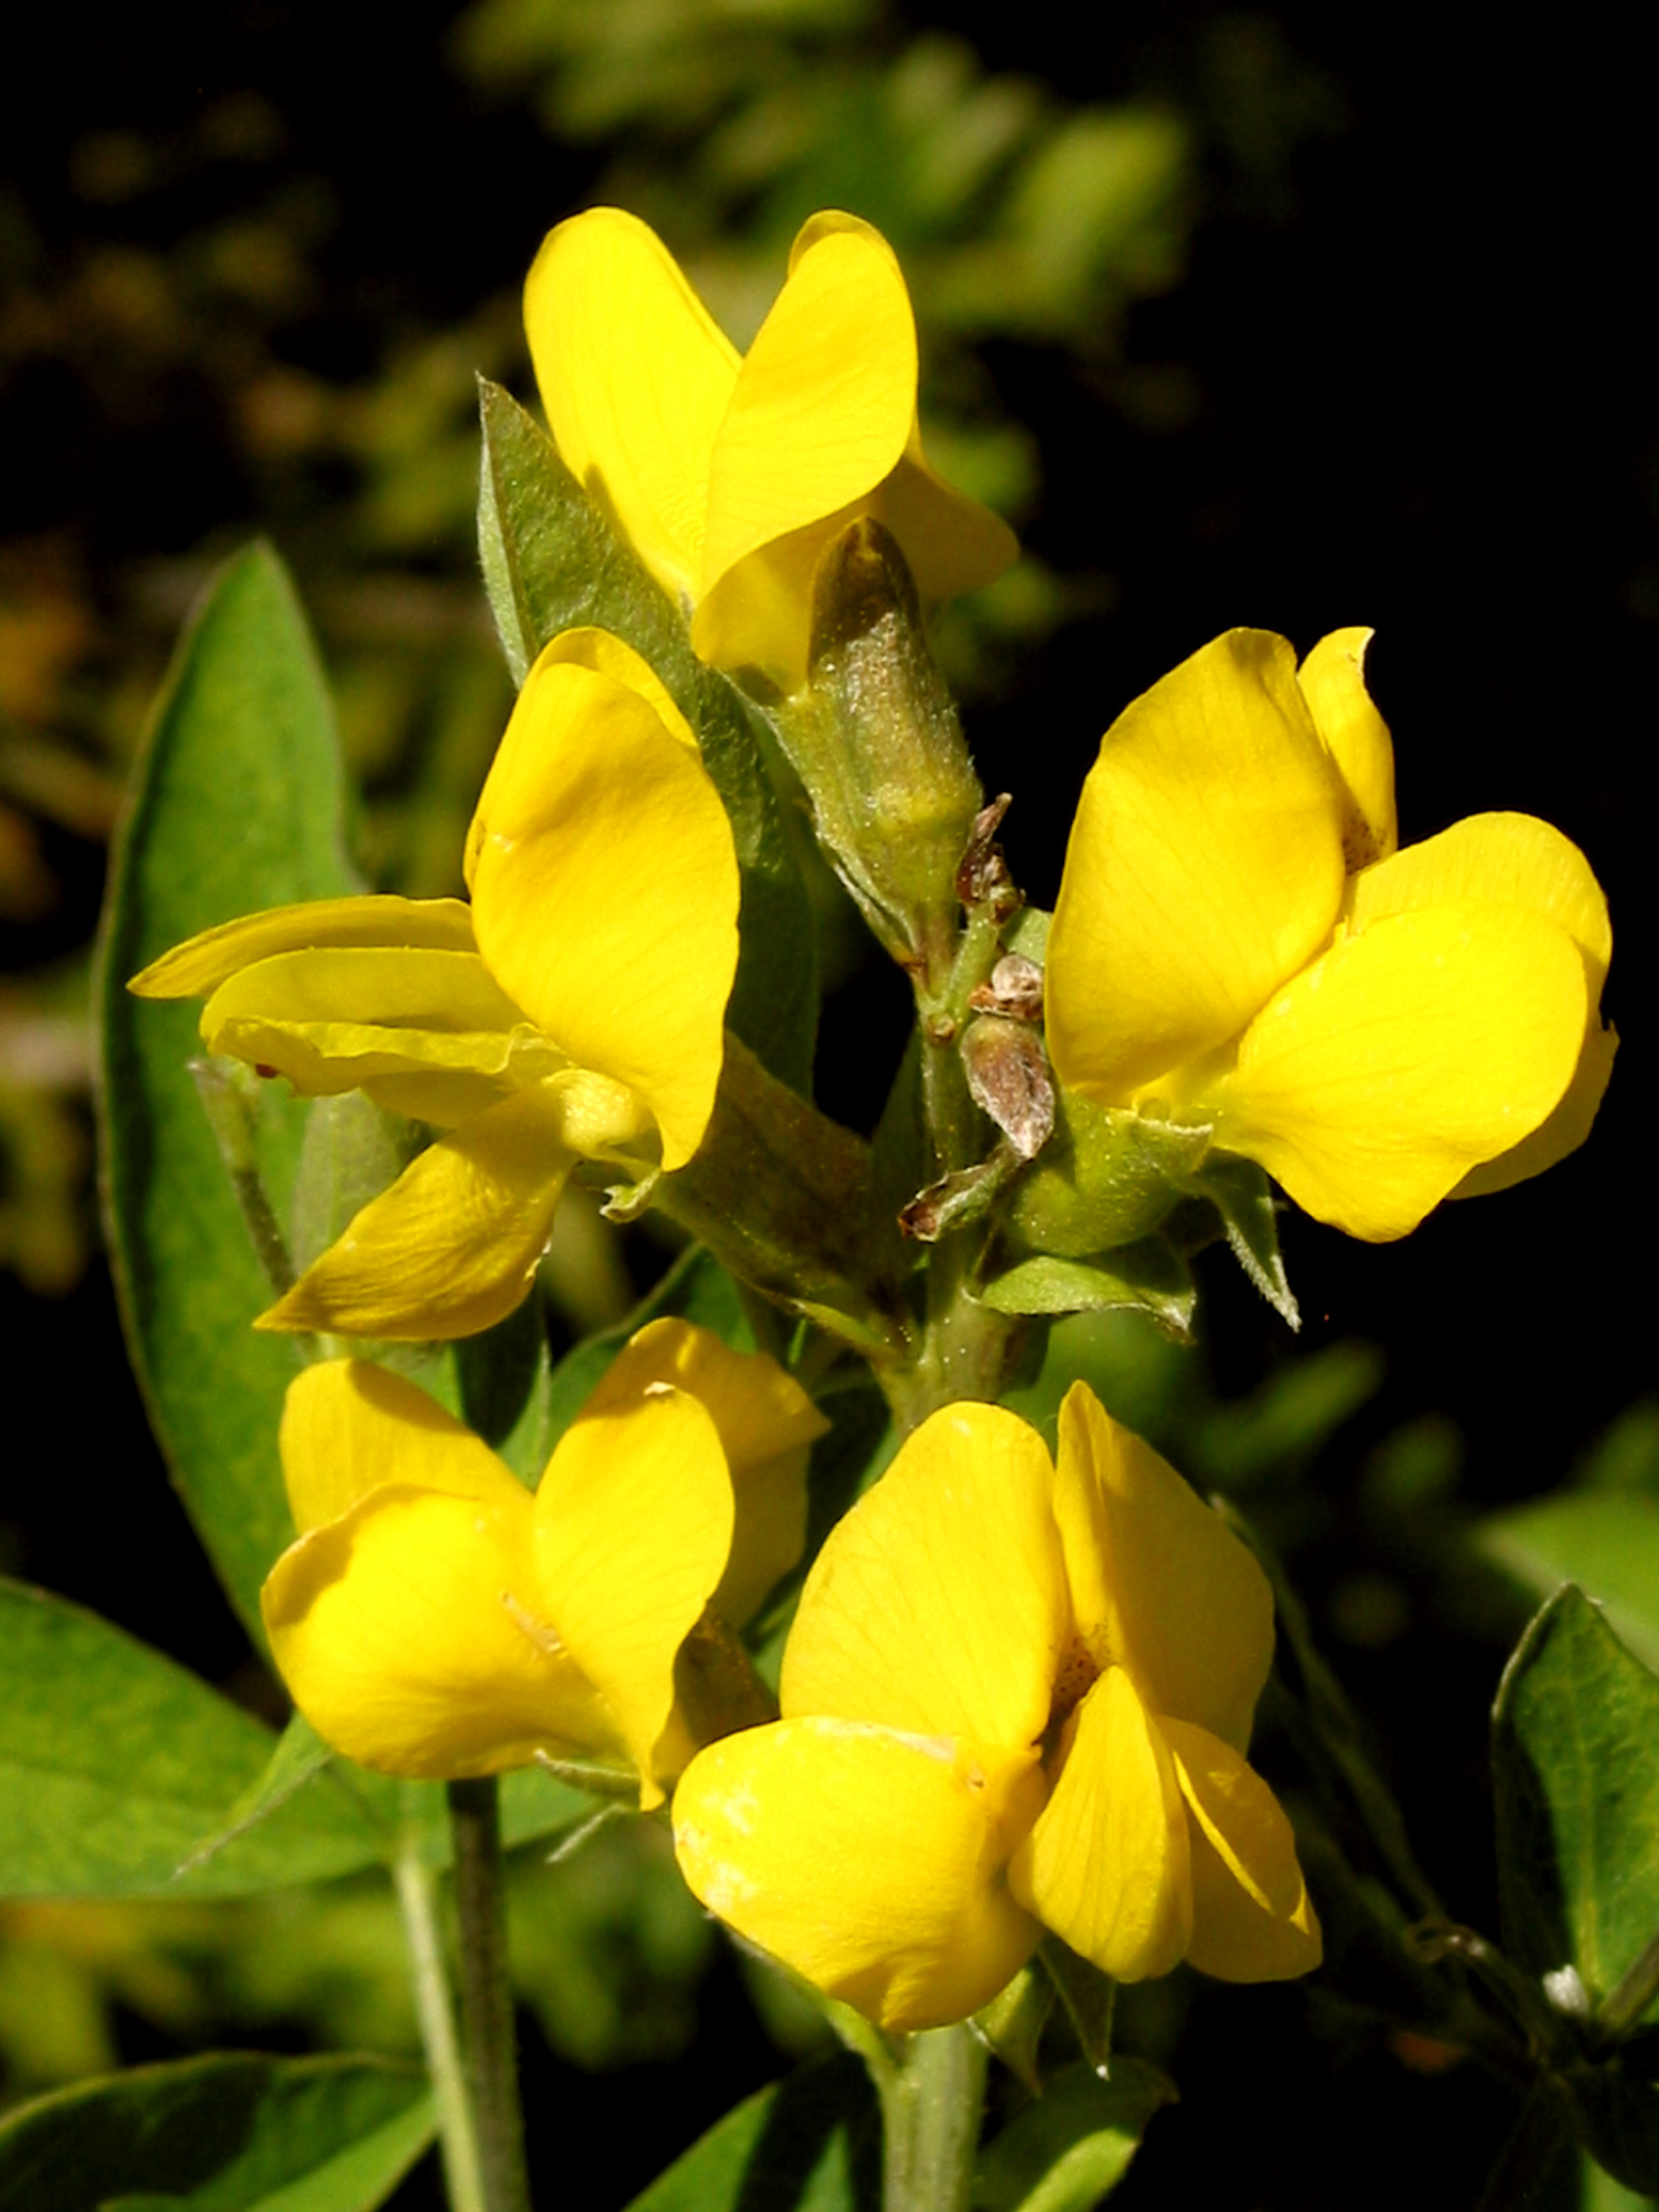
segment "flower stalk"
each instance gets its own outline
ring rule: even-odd
[[[454,1876],[461,1957],[461,2008],[465,2076],[478,2153],[482,2212],[531,2212],[508,1960],[497,1781],[493,1778],[450,1782],[447,1791],[454,1850]]]
[[[896,2063],[874,2070],[883,2115],[883,2212],[966,2212],[980,2128],[988,2048],[968,2022],[898,2039]]]
[[[438,1921],[436,1876],[422,1861],[414,1837],[406,1836],[392,1867],[422,2041],[436,2108],[440,2149],[450,2212],[487,2212],[478,2135],[457,2030],[452,1993],[445,1966]]]

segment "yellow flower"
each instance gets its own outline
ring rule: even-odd
[[[676,1703],[675,1659],[708,1605],[735,1626],[798,1557],[805,1532],[805,1463],[812,1439],[827,1426],[798,1386],[765,1355],[740,1355],[689,1323],[665,1318],[635,1335],[555,1450],[534,1495],[475,1435],[412,1383],[367,1362],[336,1361],[309,1367],[289,1387],[279,1443],[298,1539],[276,1564],[261,1596],[274,1655],[299,1709],[330,1745],[361,1763],[398,1775],[452,1778],[498,1773],[537,1755],[628,1757],[640,1772],[642,1806],[651,1807],[694,1748]]]
[[[465,851],[471,902],[351,898],[272,910],[205,932],[153,964],[130,986],[143,996],[208,995],[201,1029],[209,1051],[236,1056],[313,1096],[354,1089],[444,1131],[262,1318],[261,1326],[395,1338],[463,1337],[496,1322],[526,1296],[569,1172],[580,1157],[674,1170],[695,1153],[709,1122],[723,1057],[723,1014],[737,961],[738,868],[730,827],[688,727],[649,667],[616,639],[589,629],[555,639],[531,670],[480,798]]]
[[[1606,1083],[1616,1040],[1598,1013],[1612,943],[1604,898],[1580,851],[1547,824],[1514,813],[1478,815],[1419,845],[1396,851],[1390,738],[1363,685],[1364,629],[1328,636],[1298,669],[1285,640],[1239,629],[1206,645],[1129,707],[1105,735],[1073,829],[1047,955],[1048,1038],[1060,1085],[1098,1104],[1212,1127],[1215,1145],[1258,1161],[1309,1213],[1370,1240],[1403,1235],[1448,1194],[1500,1188],[1545,1167],[1583,1141]]]
[[[963,1403],[935,1413],[830,1537],[808,1579],[784,1659],[780,1722],[730,1736],[700,1753],[682,1776],[673,1806],[679,1862],[696,1896],[733,1928],[894,2033],[963,2019],[988,2002],[1029,1957],[1047,1927],[1106,1972],[1126,1980],[1168,1972],[1180,1959],[1229,1980],[1282,1979],[1317,1965],[1321,1942],[1284,1813],[1242,1756],[1272,1644],[1271,1593],[1251,1554],[1150,1448],[1116,1425],[1082,1383],[1061,1408],[1057,1471],[1036,1432],[1007,1410]]]
[[[833,210],[812,216],[793,241],[787,283],[746,356],[737,354],[652,231],[626,212],[599,207],[560,225],[546,239],[526,284],[525,316],[535,368],[554,440],[567,465],[628,535],[648,571],[690,619],[693,648],[722,670],[757,669],[787,694],[805,678],[813,571],[821,552],[851,520],[873,515],[895,534],[911,566],[923,603],[934,604],[991,580],[1016,554],[1014,536],[995,516],[948,488],[927,464],[916,421],[917,343],[911,307],[894,252],[869,225]]]

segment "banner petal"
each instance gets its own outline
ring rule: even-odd
[[[1048,1041],[1061,1084],[1104,1104],[1122,1104],[1168,1071],[1229,1043],[1327,939],[1338,916],[1344,881],[1343,790],[1303,700],[1289,645],[1272,634],[1239,629],[1202,648],[1125,710],[1107,733],[1085,788],[1071,834],[1047,955]]]

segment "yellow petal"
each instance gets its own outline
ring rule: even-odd
[[[675,1705],[674,1662],[682,1643],[719,1581],[730,1548],[733,1515],[732,1486],[713,1419],[690,1395],[658,1382],[631,1405],[582,1414],[562,1438],[542,1478],[535,1501],[535,1533],[537,1584],[543,1605],[574,1659],[606,1699],[640,1773],[643,1810],[662,1801],[656,1758]]]
[[[913,425],[904,455],[868,502],[866,510],[889,529],[903,550],[924,607],[932,607],[991,582],[1018,558],[1019,546],[1014,532],[994,512],[949,486],[934,470],[924,454],[919,429]]]
[[[396,1484],[376,1489],[342,1517],[306,1534],[279,1559],[261,1594],[275,1659],[302,1713],[331,1746],[367,1765],[404,1776],[448,1777],[490,1774],[527,1763],[540,1748],[566,1752],[616,1750],[615,1736],[589,1686],[525,1600],[535,1590],[530,1559],[531,1496],[517,1486],[488,1501]]]
[[[1359,1237],[1380,1241],[1407,1234],[1475,1165],[1506,1151],[1536,1128],[1564,1096],[1579,1060],[1588,1017],[1586,972],[1576,944],[1555,922],[1521,908],[1467,905],[1390,914],[1336,945],[1275,997],[1244,1036],[1235,1070],[1214,1082],[1199,1108],[1214,1117],[1217,1143],[1257,1160],[1308,1212]]]
[[[1170,1069],[1229,1042],[1324,941],[1337,918],[1344,881],[1342,791],[1297,685],[1293,655],[1285,640],[1240,629],[1201,649],[1124,711],[1104,738],[1074,823],[1047,954],[1048,1039],[1060,1083],[1105,1104],[1121,1104]]]
[[[1345,811],[1344,837],[1346,864],[1350,874],[1394,851],[1398,843],[1392,745],[1387,726],[1369,696],[1363,678],[1364,654],[1374,633],[1365,627],[1331,633],[1314,646],[1298,670],[1298,681],[1320,737],[1341,773],[1348,803]]]
[[[797,1383],[769,1355],[735,1352],[713,1334],[679,1318],[663,1317],[636,1333],[617,1356],[586,1404],[589,1414],[637,1399],[653,1383],[671,1383],[696,1397],[714,1420],[730,1473],[736,1515],[731,1554],[712,1602],[724,1620],[739,1627],[751,1617],[774,1583],[796,1563],[805,1543],[807,1507],[806,1469],[811,1443],[830,1426]]]
[[[1168,1972],[1186,1953],[1194,1923],[1187,1824],[1173,1763],[1160,1731],[1123,1669],[1113,1668],[1096,1679],[1074,1716],[1064,1762],[1046,1807],[1011,1862],[1009,1877],[1014,1896],[1082,1956],[1118,1979],[1133,1980]]]
[[[348,1230],[257,1322],[262,1328],[427,1341],[472,1335],[512,1311],[527,1294],[576,1153],[567,1147],[554,1083],[512,1095],[427,1148],[387,1190],[358,1212]]]
[[[467,952],[474,950],[469,908],[460,900],[410,901],[390,895],[305,903],[266,910],[206,930],[160,957],[128,985],[139,996],[171,998],[206,995],[239,970],[277,953],[329,946],[379,945]]]
[[[739,565],[772,543],[867,498],[900,462],[915,419],[917,340],[907,293],[892,248],[866,224],[818,227],[798,240],[788,280],[745,358],[715,442],[710,470],[708,524],[694,643],[701,655],[723,667],[803,662],[808,608],[796,608],[797,644],[784,644],[748,630]]]
[[[530,673],[502,746],[509,764],[493,780],[474,869],[474,919],[480,949],[497,981],[573,1063],[623,1083],[646,1102],[662,1132],[663,1166],[671,1170],[691,1158],[707,1126],[723,1055],[723,1014],[736,967],[739,878],[731,829],[702,762],[666,727],[647,696],[617,677],[542,656]]]
[[[534,706],[512,717],[488,773],[469,829],[463,855],[464,879],[471,890],[478,856],[492,825],[508,835],[519,834],[517,825],[535,820],[546,771],[545,716]],[[539,654],[519,699],[541,682],[537,672],[566,664],[612,678],[640,695],[652,707],[665,729],[695,757],[701,757],[697,738],[677,704],[648,662],[615,635],[594,626],[561,632]]]
[[[1227,1980],[1244,1982],[1288,1978],[1316,1968],[1323,1954],[1320,1930],[1296,1855],[1294,1832],[1272,1791],[1235,1751],[1201,1729],[1167,1717],[1161,1722],[1191,1815],[1190,1836],[1194,1896],[1194,1927],[1186,1957],[1195,1968]]]
[[[927,462],[916,421],[917,351],[913,313],[897,259],[880,234],[854,216],[830,210],[811,218],[795,239],[788,280],[742,366],[714,452],[701,598],[692,625],[692,643],[703,659],[722,669],[761,669],[787,693],[805,677],[813,577],[820,553],[846,524],[866,513],[882,521],[900,541],[926,606],[988,582],[1017,556],[1017,541],[1000,519],[944,484]]]
[[[445,1127],[482,1110],[516,1086],[557,1071],[563,1058],[494,981],[477,953],[397,947],[305,949],[276,954],[235,972],[214,991],[203,1013],[202,1033],[208,1050],[285,1077],[302,1096],[331,1095],[361,1088],[384,1105]]]
[[[520,1511],[528,1494],[494,1452],[420,1387],[377,1365],[356,1360],[333,1360],[309,1366],[288,1385],[278,1442],[295,1528],[302,1533],[340,1517],[380,1486],[400,1484],[498,1505],[509,1516]]]
[[[1467,1173],[1447,1196],[1456,1198],[1492,1194],[1511,1187],[1541,1172],[1570,1155],[1588,1137],[1609,1079],[1618,1045],[1617,1033],[1592,1016],[1573,1077],[1560,1103],[1530,1136]]]
[[[992,1406],[962,1402],[938,1411],[908,1439],[885,1475],[833,1529],[808,1577],[784,1659],[779,1702],[786,1715],[815,1714],[876,1722],[894,1729],[1022,1750],[1036,1743],[1048,1724],[1051,1686],[1070,1635],[1070,1616],[1052,1503],[1052,1468],[1037,1431],[1014,1416]]]
[[[1349,892],[1349,930],[1357,935],[1390,914],[1438,906],[1461,905],[1519,906],[1553,921],[1577,942],[1590,967],[1593,994],[1598,995],[1611,958],[1611,932],[1605,898],[1580,849],[1552,826],[1533,817],[1511,813],[1489,813],[1466,818],[1440,834],[1408,847],[1358,876]]]
[[[595,208],[557,227],[545,240],[526,284],[525,319],[535,374],[555,443],[568,467],[617,522],[653,576],[676,602],[689,606],[700,584],[711,455],[738,374],[738,357],[655,235],[635,217],[613,208]]]
[[[1272,1590],[1254,1557],[1224,1522],[1148,1444],[1115,1422],[1086,1384],[1073,1384],[1061,1409],[1056,1507],[1078,1627],[1098,1667],[1125,1667],[1154,1713],[1180,1714],[1243,1751],[1272,1658],[1273,1641]]]
[[[1036,1759],[818,1715],[744,1731],[702,1751],[681,1781],[673,1806],[676,1850],[686,1882],[707,1908],[834,1998],[852,2005],[890,2033],[913,2032],[963,2019],[989,2002],[1030,1957],[1041,1936],[1040,1925],[1014,1902],[1001,1877],[1010,1850],[1043,1799]]]

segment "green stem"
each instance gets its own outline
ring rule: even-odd
[[[492,1778],[452,1782],[447,1788],[453,1840],[455,1893],[461,1938],[461,2015],[466,2076],[483,2183],[482,2212],[530,2212],[508,1963],[497,1782]]]
[[[479,2151],[463,2072],[438,1922],[436,1877],[422,1862],[413,1839],[405,1839],[393,1863],[393,1876],[401,1913],[423,2046],[433,2087],[447,2193],[452,2212],[486,2212]]]
[[[983,2043],[966,2023],[902,2039],[894,2065],[873,2070],[882,2104],[884,2124],[883,2212],[966,2212],[980,2124],[987,2055]]]
[[[1615,1988],[1599,2007],[1595,2017],[1597,2029],[1609,2040],[1619,2040],[1629,2034],[1647,2009],[1659,1988],[1659,1935],[1655,1935]]]

